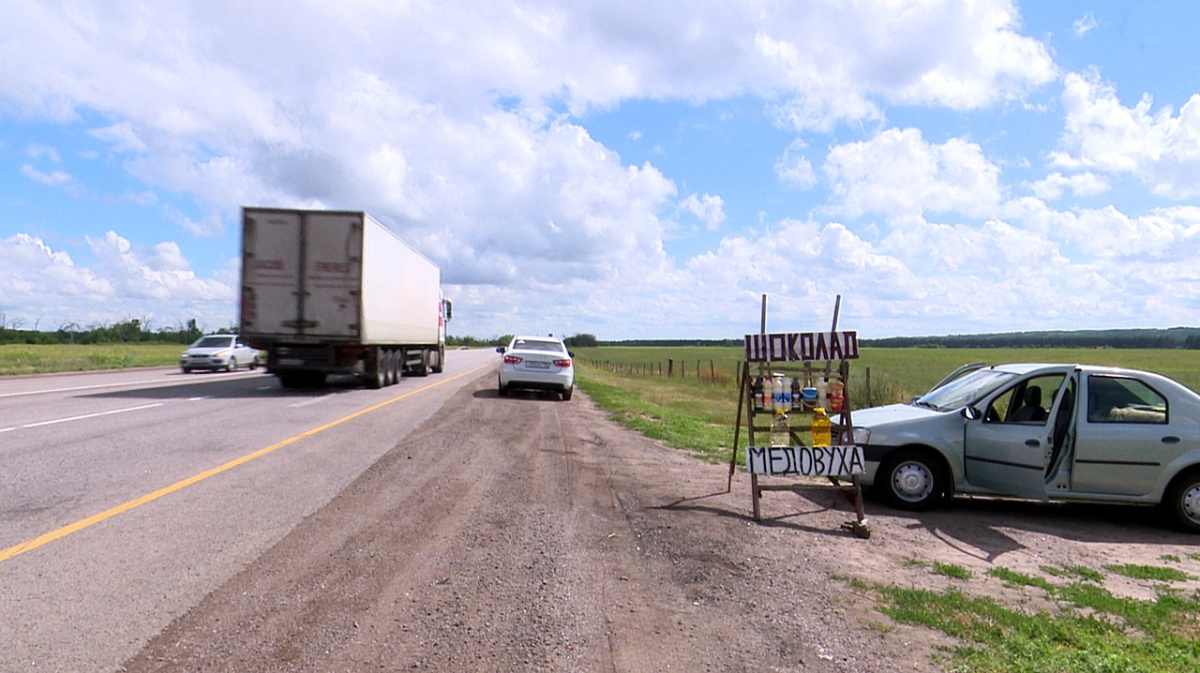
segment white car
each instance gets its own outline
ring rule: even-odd
[[[515,336],[507,347],[498,347],[497,351],[503,355],[498,377],[498,394],[505,397],[511,389],[533,389],[559,392],[564,401],[572,399],[574,381],[573,356],[561,340],[551,337]]]
[[[928,508],[957,494],[1001,494],[1038,500],[1161,505],[1168,517],[1187,530],[1200,533],[1200,395],[1174,380],[1145,371],[1071,364],[1010,364],[987,367],[980,363],[943,380],[927,394],[909,403],[857,410],[852,413],[854,443],[863,447],[867,471],[862,480],[896,508],[914,510]]]
[[[203,336],[181,353],[180,366],[184,374],[194,370],[233,371],[244,366],[254,370],[258,367],[260,351],[241,342],[236,334],[215,334]]]

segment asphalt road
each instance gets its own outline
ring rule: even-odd
[[[112,671],[143,646],[148,639],[243,568],[338,493],[454,395],[496,363],[493,351],[450,351],[445,373],[424,378],[407,378],[392,387],[371,391],[347,379],[318,390],[285,390],[263,371],[185,375],[172,368],[0,379],[0,607],[0,671]]]

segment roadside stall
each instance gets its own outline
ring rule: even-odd
[[[837,330],[838,301],[830,332],[766,333],[766,295],[763,296],[762,333],[745,335],[745,359],[741,369],[738,410],[727,491],[732,489],[732,478],[737,466],[738,443],[744,418],[748,436],[745,467],[750,474],[753,518],[762,520],[761,500],[765,492],[819,490],[830,491],[834,507],[839,496],[847,497],[857,516],[842,526],[863,539],[871,536],[864,510],[859,475],[865,471],[862,448],[853,442],[849,382],[849,361],[858,358],[857,332]]]

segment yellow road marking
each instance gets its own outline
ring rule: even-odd
[[[403,394],[289,438],[163,488],[89,517],[61,527],[0,551],[0,563],[60,539],[96,524],[227,471],[299,441],[382,408],[398,401],[466,376],[494,364],[490,362]]]

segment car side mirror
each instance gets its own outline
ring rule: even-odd
[[[968,405],[963,407],[960,413],[965,419],[973,421],[979,419],[981,416],[979,410],[972,406]]]
[[[500,346],[496,347],[496,352],[499,353],[503,354],[506,350],[507,349],[503,346]]]

